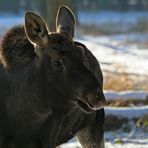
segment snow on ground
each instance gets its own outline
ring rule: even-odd
[[[105,110],[106,115],[112,115],[117,116],[121,118],[123,117],[124,118],[132,119],[136,118],[140,117],[139,118],[143,116],[144,115],[148,114],[148,106],[139,106],[137,107],[106,107]]]
[[[126,44],[121,42],[121,39],[119,39],[115,38],[115,34],[114,36],[95,36],[97,37],[91,36],[84,36],[79,39],[79,41],[85,44],[92,52],[96,57],[101,64],[102,69],[106,71],[115,72],[127,72],[133,74],[143,75],[148,76],[148,49],[139,49],[133,42],[132,46]],[[125,39],[125,36],[127,35],[123,34],[119,36]],[[116,45],[113,45],[113,43],[116,43]],[[144,38],[144,35],[141,37]],[[120,45],[120,46],[118,45],[119,43]]]
[[[121,144],[115,144],[117,145],[110,143],[106,143],[106,148],[147,148],[148,146],[148,145],[144,145],[146,146],[140,144],[136,144],[138,143],[134,144],[133,143]],[[66,148],[66,147],[65,146],[65,148]]]
[[[148,76],[148,32],[144,33],[133,33],[119,34],[103,36],[84,36],[78,39],[83,43],[86,44],[89,49],[90,49],[100,62],[103,70],[113,72],[127,72],[133,74],[144,75]],[[130,29],[128,28],[133,28],[142,20],[147,20],[148,16],[148,12],[121,12],[104,11],[100,11],[96,12],[79,12],[78,17],[80,24],[85,25],[92,25],[92,27],[96,26],[99,29],[108,29],[115,30],[121,32],[126,32]]]
[[[145,145],[137,143],[133,143],[119,144],[115,144],[108,142],[105,143],[105,148],[147,148],[148,146],[148,145]],[[77,143],[74,143],[66,144],[60,147],[61,148],[81,148],[80,144],[76,142]]]
[[[110,90],[106,90],[104,91],[105,97],[108,101],[109,100],[117,99],[121,99],[124,100],[122,99],[127,100],[129,99],[140,100],[138,99],[142,100],[146,100],[148,96],[148,92],[141,90],[130,90],[117,92],[117,91]]]

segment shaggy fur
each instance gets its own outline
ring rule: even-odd
[[[7,68],[19,68],[24,66],[28,64],[33,60],[36,55],[34,51],[34,47],[28,40],[25,33],[24,28],[24,27],[20,25],[21,26],[16,26],[7,31],[7,32],[3,38],[1,50],[2,59],[2,63],[4,63]]]

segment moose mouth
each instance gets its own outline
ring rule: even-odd
[[[92,105],[88,102],[90,101],[86,102],[83,101],[79,98],[77,98],[77,103],[80,108],[84,111],[88,113],[89,113],[94,111]]]

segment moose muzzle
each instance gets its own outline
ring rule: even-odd
[[[93,110],[98,110],[106,106],[106,101],[103,91],[99,91],[96,93],[91,93],[91,92],[85,95],[86,103],[87,103],[89,108]]]
[[[80,97],[77,97],[77,102],[80,108],[83,110],[87,112],[91,112],[94,111],[99,110],[106,106],[106,100],[104,94],[102,90],[100,91],[96,91],[92,90],[94,91],[88,91],[84,93],[85,94]]]

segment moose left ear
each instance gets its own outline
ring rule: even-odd
[[[56,21],[56,30],[58,33],[62,33],[63,34],[67,37],[72,40],[74,36],[74,31],[75,25],[76,23],[74,14],[72,12],[68,7],[64,6],[60,6],[57,14]]]
[[[38,15],[32,12],[28,11],[27,13],[26,11],[25,18],[25,31],[28,39],[32,42],[38,45],[43,45],[41,46],[47,45],[48,41],[48,30],[46,25],[43,19]]]

